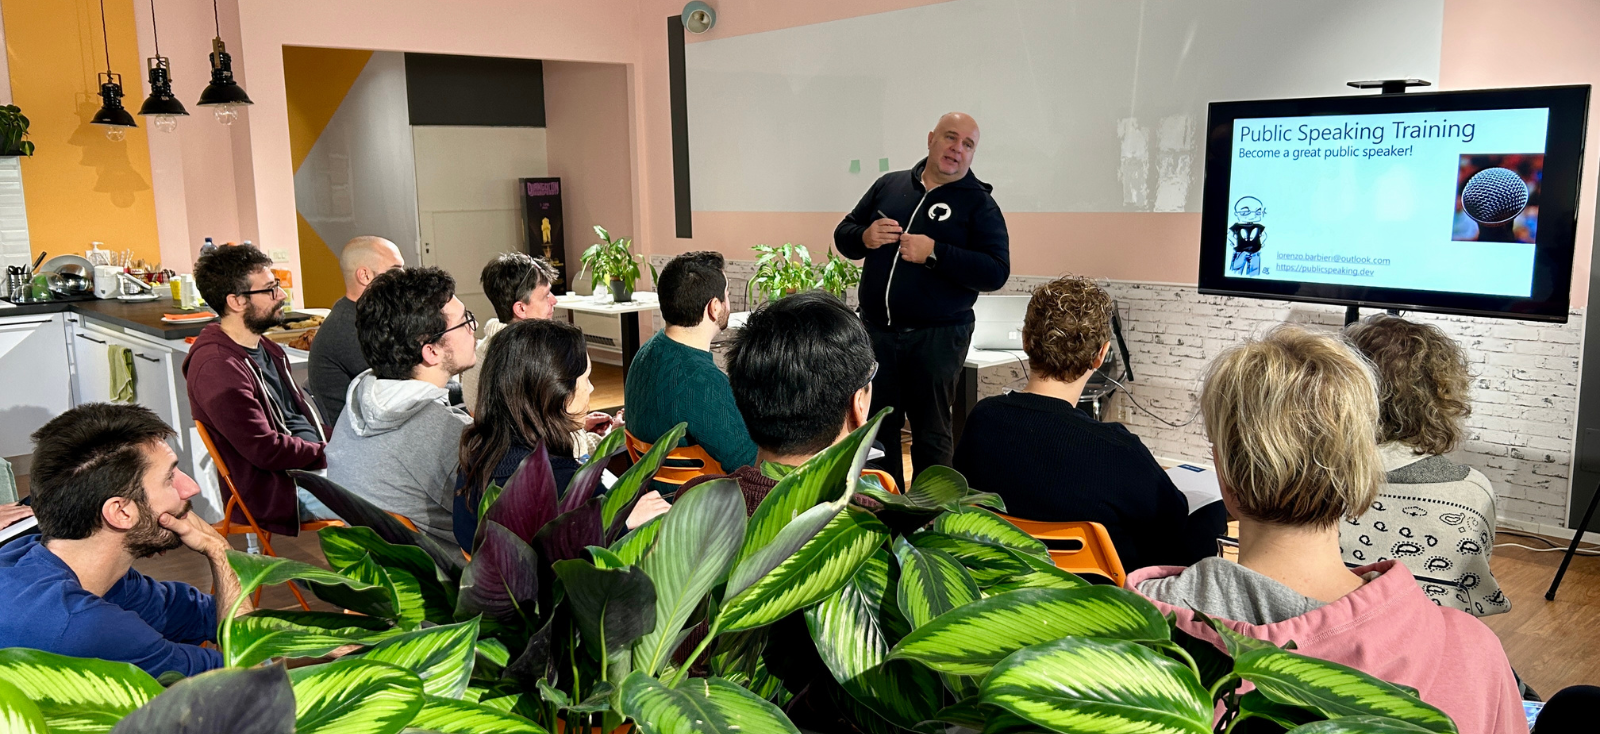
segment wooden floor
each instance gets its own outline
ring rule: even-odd
[[[1500,637],[1515,670],[1531,686],[1546,697],[1567,686],[1581,683],[1600,684],[1600,557],[1578,557],[1573,561],[1556,601],[1547,603],[1543,597],[1563,554],[1502,547],[1496,549],[1491,565],[1494,575],[1513,605],[1512,611],[1483,620]],[[209,572],[203,559],[191,553],[180,551],[139,562],[136,567],[155,578],[183,580],[206,589],[210,588]],[[591,378],[596,388],[590,404],[595,411],[623,405],[621,368],[595,363]],[[280,555],[325,566],[314,535],[297,538],[273,538],[274,548]],[[262,606],[277,608],[292,608],[296,603],[284,586],[266,590]],[[1541,541],[1502,533],[1496,542],[1541,546]],[[314,608],[331,610],[330,606],[307,595]],[[907,477],[911,472],[908,440],[904,458]],[[242,548],[242,538],[235,538],[236,547]]]

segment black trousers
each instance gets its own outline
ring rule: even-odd
[[[911,453],[915,475],[932,465],[950,465],[953,452],[951,407],[959,375],[965,361],[974,328],[972,324],[904,330],[883,329],[867,324],[879,370],[873,382],[872,414],[891,406],[895,409],[885,420],[878,434],[887,454],[877,465],[892,476],[903,491],[909,486],[904,478],[900,436],[902,427],[909,419],[912,435]]]

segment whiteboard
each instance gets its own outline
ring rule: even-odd
[[[878,175],[883,157],[892,171],[908,168],[926,154],[926,135],[945,111],[965,111],[977,118],[983,132],[973,168],[1007,212],[1199,212],[1205,114],[1209,101],[1354,93],[1346,80],[1417,77],[1438,82],[1444,0],[956,0],[914,8],[691,44],[686,49],[692,207],[700,211],[842,212],[850,209]]]

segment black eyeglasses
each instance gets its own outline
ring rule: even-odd
[[[471,331],[475,332],[478,327],[478,324],[472,312],[468,310],[464,312],[464,321],[441,331],[424,340],[423,344],[432,344],[437,342],[450,332],[463,327],[467,327]]]
[[[864,389],[872,384],[879,369],[879,362],[874,361],[867,377],[863,385],[859,389]]]
[[[283,289],[281,281],[274,280],[268,287],[260,289],[242,291],[236,294],[248,298],[256,294],[275,294]]]

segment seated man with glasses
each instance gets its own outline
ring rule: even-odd
[[[755,465],[738,468],[729,475],[739,481],[750,514],[778,483],[759,469],[764,461],[788,467],[797,467],[868,422],[873,380],[878,368],[869,336],[859,317],[845,303],[822,291],[810,291],[769,302],[751,314],[745,326],[738,331],[727,354],[728,377],[735,402],[757,450]],[[682,491],[716,477],[690,479]],[[875,501],[861,497],[863,506],[877,506]]]
[[[480,283],[495,312],[495,316],[483,325],[484,334],[476,345],[476,364],[460,375],[463,399],[468,410],[476,412],[480,366],[484,363],[491,340],[501,330],[512,323],[527,320],[552,318],[557,298],[551,289],[558,275],[552,266],[542,259],[536,259],[524,253],[500,253],[481,270]]]
[[[338,421],[328,448],[328,478],[389,512],[408,518],[422,531],[452,544],[455,479],[462,431],[473,421],[464,408],[449,404],[449,380],[475,364],[475,317],[454,294],[455,280],[442,269],[428,267],[390,270],[374,278],[356,305],[355,324],[362,352],[371,369],[357,376],[349,388],[345,410]]]
[[[297,490],[287,471],[296,469],[315,470],[325,468],[325,428],[312,400],[294,383],[284,349],[261,334],[280,324],[287,295],[271,271],[272,259],[253,246],[223,246],[198,258],[193,274],[202,296],[219,315],[218,321],[205,327],[192,345],[183,366],[193,418],[207,429],[215,445],[218,461],[228,469],[245,507],[263,531],[297,536],[301,521],[335,518],[332,512],[306,490]],[[246,523],[244,512],[234,512],[235,523]]]

